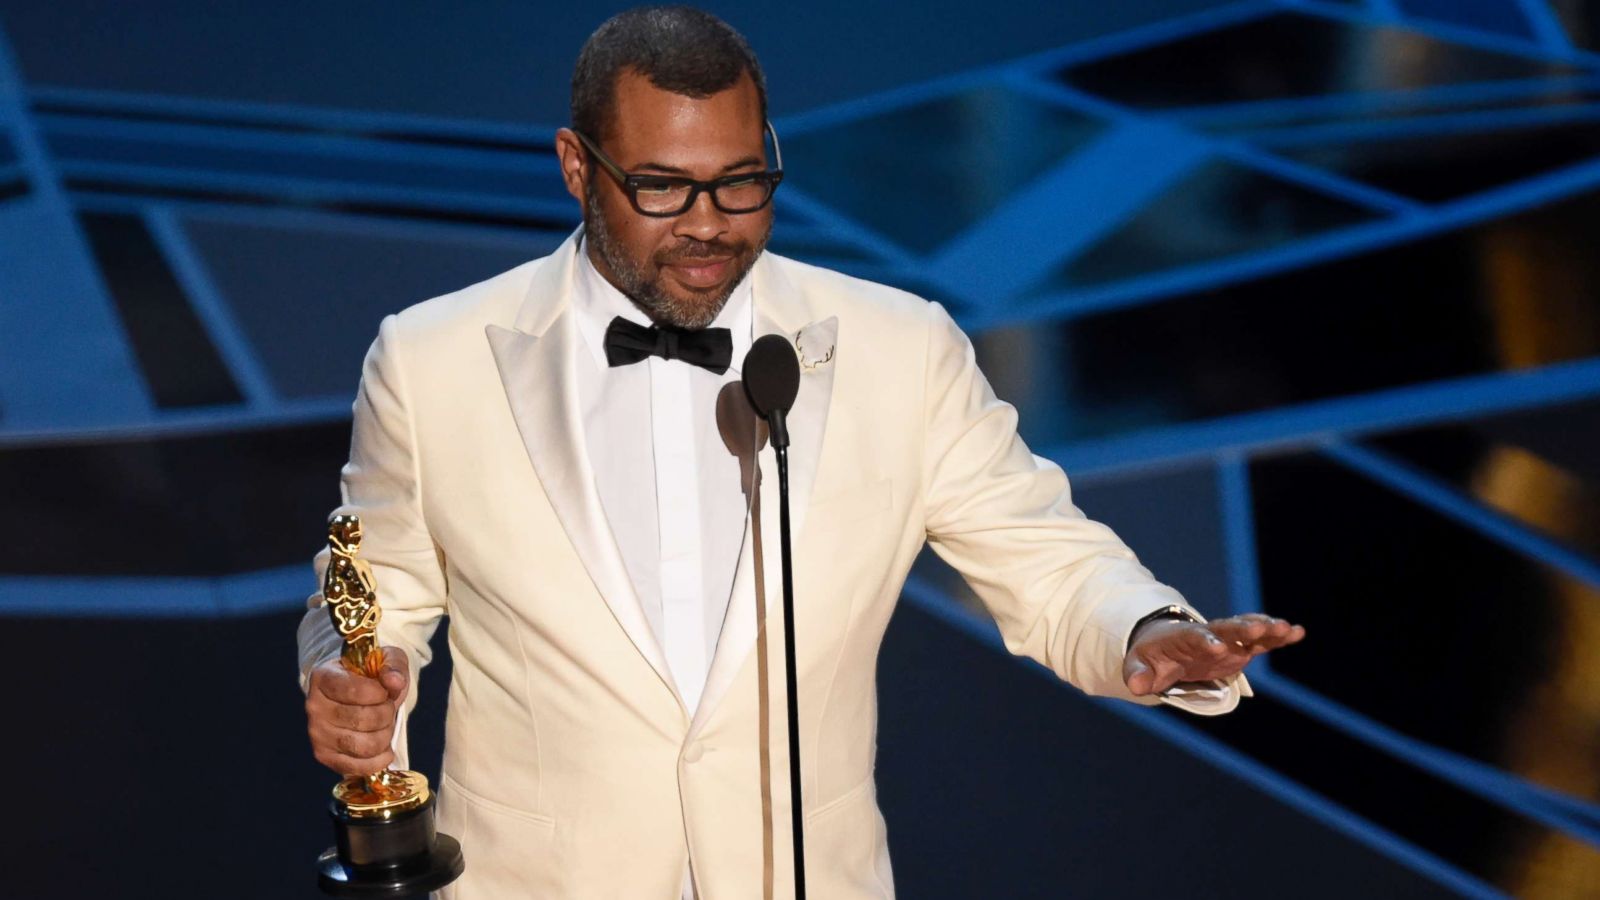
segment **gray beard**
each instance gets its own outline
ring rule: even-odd
[[[664,291],[649,278],[646,270],[633,264],[612,232],[595,195],[592,181],[587,193],[587,213],[584,223],[584,238],[617,282],[615,286],[654,322],[688,330],[702,330],[714,321],[764,249],[770,236],[770,229],[761,239],[754,252],[724,289],[715,295],[703,295],[700,300],[691,301],[676,297]]]

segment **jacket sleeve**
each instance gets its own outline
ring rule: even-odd
[[[1138,619],[1171,604],[1181,605],[1203,621],[1177,591],[1157,581],[1110,528],[1087,518],[1072,502],[1069,482],[1059,465],[1031,453],[1017,433],[1017,410],[997,398],[978,368],[970,341],[938,303],[930,304],[925,384],[923,490],[929,546],[965,578],[996,622],[1008,650],[1033,658],[1084,692],[1152,705],[1165,701],[1204,715],[1230,711],[1249,688],[1241,676],[1192,696],[1134,697],[1124,684],[1121,669],[1128,640]]]
[[[430,639],[446,609],[447,587],[442,552],[431,536],[422,511],[420,469],[396,317],[386,316],[364,361],[359,390],[354,406],[350,459],[341,471],[341,505],[333,512],[359,515],[363,534],[359,555],[372,567],[382,614],[378,628],[379,645],[401,647],[411,659],[411,683],[395,734],[396,766],[407,765],[406,719],[417,701],[417,679],[430,658]],[[301,688],[307,689],[310,669],[339,653],[342,644],[318,592],[312,596],[298,632]],[[315,583],[320,587],[330,554],[325,548],[314,556]]]

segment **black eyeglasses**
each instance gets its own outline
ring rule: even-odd
[[[762,172],[734,174],[706,181],[674,176],[628,173],[602,152],[592,140],[580,132],[573,132],[596,160],[615,179],[639,214],[655,217],[670,217],[680,215],[690,209],[701,192],[709,192],[717,209],[728,214],[742,214],[756,212],[768,204],[783,176],[781,153],[775,131],[769,121],[765,127],[772,140],[777,168]]]

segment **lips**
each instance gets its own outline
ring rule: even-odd
[[[703,288],[716,286],[723,281],[731,262],[732,257],[709,257],[707,258],[686,258],[666,265],[677,279],[686,285],[692,287]]]

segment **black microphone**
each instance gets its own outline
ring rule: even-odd
[[[742,380],[746,394],[756,412],[768,421],[773,447],[788,448],[789,442],[785,417],[795,400],[799,389],[800,372],[795,350],[787,340],[779,335],[769,334],[754,341],[744,360]]]
[[[793,845],[793,866],[796,900],[806,899],[800,753],[799,738],[793,583],[789,504],[788,461],[789,438],[784,417],[797,398],[800,380],[800,372],[795,349],[783,336],[769,334],[755,340],[744,361],[742,380],[747,397],[757,413],[766,419],[776,458],[779,484],[782,598],[790,788],[790,799]]]

